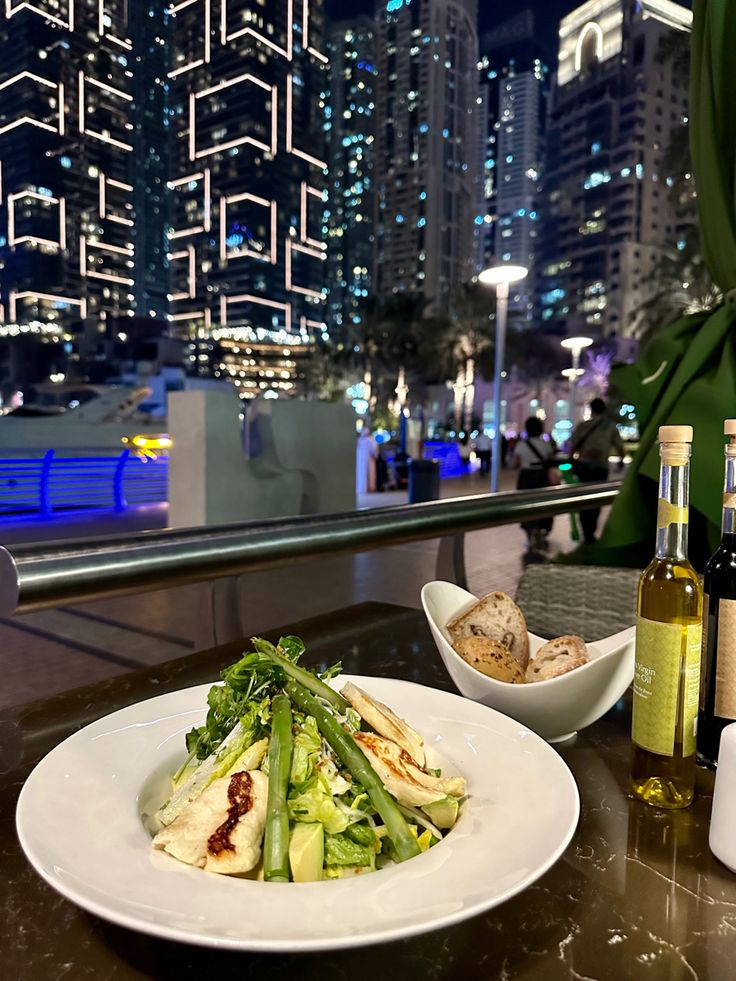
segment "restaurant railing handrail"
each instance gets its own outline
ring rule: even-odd
[[[171,587],[273,567],[309,558],[368,550],[450,535],[611,504],[622,483],[610,482],[488,494],[424,503],[330,514],[279,518],[223,526],[144,532],[111,538],[0,547],[0,615],[7,616],[60,605]]]

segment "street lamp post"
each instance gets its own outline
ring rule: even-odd
[[[571,421],[574,427],[576,419],[576,397],[578,379],[584,372],[579,367],[581,353],[586,348],[593,344],[593,339],[586,336],[577,336],[573,337],[565,338],[560,342],[562,347],[571,352],[572,362],[572,368],[565,370],[564,374],[566,374],[570,381],[570,413]]]
[[[485,269],[479,273],[478,278],[481,283],[494,286],[496,291],[496,339],[493,400],[494,408],[494,430],[491,465],[491,492],[498,492],[501,458],[501,405],[502,375],[504,367],[509,284],[523,280],[529,272],[526,267],[516,265],[504,264]]]

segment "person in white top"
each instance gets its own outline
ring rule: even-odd
[[[376,463],[379,451],[378,445],[371,433],[370,428],[366,422],[363,427],[357,440],[356,455],[356,490],[357,494],[371,493],[376,491]]]
[[[544,439],[544,426],[542,420],[535,416],[527,418],[524,426],[525,434],[518,440],[514,449],[512,461],[514,467],[518,469],[517,489],[529,489],[550,486],[549,474],[557,448],[552,438]],[[548,549],[548,537],[553,525],[552,516],[525,522],[521,526],[527,534],[529,550]]]
[[[475,439],[474,444],[476,454],[479,460],[480,466],[479,472],[481,476],[489,473],[491,468],[492,442],[491,438],[486,434],[484,430],[481,430]]]

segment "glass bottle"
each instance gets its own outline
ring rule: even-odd
[[[634,795],[648,804],[665,808],[680,808],[691,804],[694,794],[696,735],[702,630],[702,588],[698,576],[687,558],[689,466],[693,430],[691,426],[662,426],[659,431],[661,461],[657,523],[656,554],[639,579],[632,731],[633,748],[631,786]]]
[[[736,420],[732,419],[724,422],[724,432],[729,437],[725,449],[725,474],[722,525],[722,540],[706,566],[704,580],[704,622],[700,698],[698,720],[697,761],[712,768],[716,766],[722,729],[736,719]]]

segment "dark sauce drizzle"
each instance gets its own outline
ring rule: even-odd
[[[231,834],[241,817],[248,813],[253,804],[252,779],[248,771],[235,773],[231,778],[228,788],[228,799],[230,804],[226,820],[216,830],[209,838],[207,844],[207,851],[211,854],[216,856],[223,851],[234,851],[235,847],[230,839]]]

